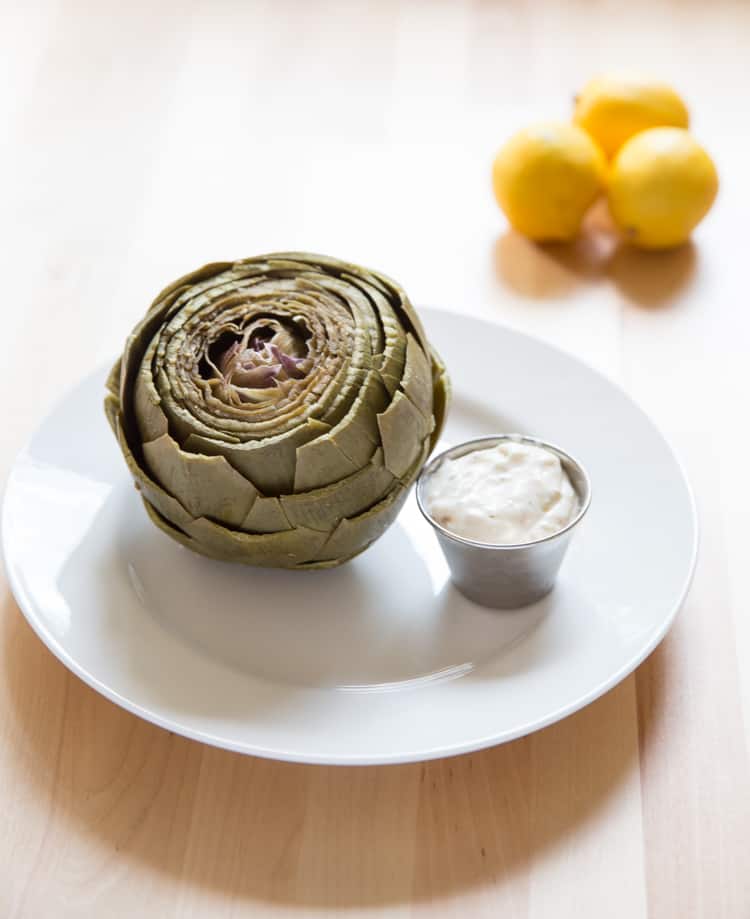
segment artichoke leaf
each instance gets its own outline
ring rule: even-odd
[[[381,536],[395,520],[408,494],[408,488],[398,488],[388,493],[386,497],[362,514],[341,520],[330,537],[311,560],[316,562],[341,560],[357,554]]]
[[[432,451],[432,445],[430,439],[425,439],[422,444],[415,461],[408,471],[400,477],[401,484],[405,487],[409,487],[416,478],[424,463]]]
[[[403,392],[398,391],[387,409],[377,417],[386,466],[396,477],[401,477],[413,464],[419,452],[423,439],[428,432],[426,419]]]
[[[383,351],[376,356],[373,362],[373,367],[379,371],[390,395],[394,395],[399,386],[404,366],[406,346],[402,327],[398,320],[396,313],[386,298],[378,290],[371,290],[371,295],[375,303],[379,318],[382,325],[385,341]]]
[[[377,421],[377,415],[385,410],[388,404],[388,395],[377,372],[370,371],[364,384],[346,416],[332,429],[329,435],[344,454],[356,464],[360,466],[369,461],[373,454],[373,448],[380,444],[380,434]]]
[[[296,493],[305,492],[322,487],[347,477],[357,471],[357,465],[344,454],[329,433],[298,448],[295,477],[292,491]],[[374,445],[371,450],[374,454]]]
[[[223,528],[203,517],[191,522],[185,530],[175,526],[144,498],[144,504],[150,518],[160,529],[173,539],[191,550],[208,557],[224,561],[230,561],[250,565],[295,568],[305,564],[320,548],[325,541],[326,535],[314,530],[290,530],[278,533],[253,535]]]
[[[326,487],[299,494],[284,496],[280,499],[287,519],[292,526],[303,526],[329,533],[342,518],[359,514],[380,500],[394,484],[396,478],[384,467],[382,449],[378,448],[371,462],[347,478]]]
[[[162,409],[162,401],[153,382],[150,372],[143,369],[135,378],[133,399],[135,416],[140,437],[144,441],[151,441],[167,433],[169,428],[167,419]]]
[[[122,364],[122,359],[120,356],[111,369],[106,380],[105,387],[109,394],[115,397],[119,403],[120,383],[120,379]]]
[[[175,295],[195,288],[200,282],[207,281],[212,282],[217,276],[232,269],[234,262],[216,262],[206,264],[200,268],[180,277],[161,291],[154,300],[151,309],[158,308],[162,302],[171,298]]]
[[[291,525],[285,513],[279,498],[259,496],[242,522],[241,529],[253,533],[267,533],[278,532],[290,529]]]
[[[425,442],[416,460],[402,478],[400,487],[390,489],[380,501],[358,515],[349,516],[340,522],[325,545],[315,559],[305,564],[304,568],[329,567],[355,557],[375,542],[396,519],[408,495],[408,487],[418,474],[431,449],[430,442]]]
[[[411,334],[407,334],[406,359],[402,384],[402,389],[416,408],[420,410],[426,418],[431,419],[433,407],[433,396],[432,373],[430,365],[427,358],[415,339]]]
[[[193,517],[209,517],[229,526],[240,527],[259,493],[252,483],[234,469],[223,456],[210,456],[184,452],[167,433],[155,440],[144,444],[143,449],[145,460],[154,477],[169,494],[180,494],[181,503]]]
[[[259,491],[266,495],[286,494],[294,490],[297,450],[301,445],[319,438],[330,430],[330,425],[311,418],[303,424],[282,435],[239,444],[225,444],[197,434],[190,434],[182,447],[190,452],[223,455],[236,470],[251,481]]]
[[[295,479],[295,492],[305,491],[324,486],[345,477],[371,460],[376,448],[380,443],[380,435],[377,422],[377,413],[385,409],[388,403],[388,398],[377,373],[371,370],[367,377],[348,413],[327,435],[299,448],[297,452],[297,475]],[[302,475],[300,470],[305,470],[308,475]],[[339,454],[343,454],[344,460],[339,460]]]
[[[120,406],[119,397],[110,391],[105,394],[104,407],[105,415],[112,431],[119,443],[120,435]]]
[[[214,558],[220,558],[219,554],[209,552],[194,539],[187,535],[184,531],[174,524],[165,516],[142,494],[142,503],[149,517],[154,524],[171,538],[189,549],[202,555]]]
[[[253,534],[225,528],[205,518],[198,518],[185,526],[185,532],[220,558],[254,565],[293,568],[314,558],[320,550],[328,537],[327,533],[302,527],[273,533]]]
[[[433,395],[433,409],[434,427],[431,438],[431,447],[434,448],[442,432],[449,407],[452,393],[450,378],[446,368],[436,351],[430,347],[429,351],[432,361]]]
[[[125,433],[121,424],[121,416],[118,411],[113,417],[111,405],[105,406],[110,417],[110,423],[116,431],[117,439],[127,466],[133,477],[136,487],[147,500],[159,510],[161,514],[178,526],[186,526],[193,518],[176,498],[169,494],[149,476],[147,472],[137,463],[126,439]]]

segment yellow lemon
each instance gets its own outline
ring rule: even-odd
[[[596,78],[587,83],[576,98],[574,113],[574,122],[586,130],[597,142],[609,158],[631,137],[644,130],[659,126],[688,127],[689,121],[688,111],[682,99],[668,84],[631,76],[610,75]]]
[[[582,129],[568,123],[543,123],[528,128],[513,136],[497,154],[493,167],[493,187],[498,203],[515,229],[534,240],[569,240],[577,234],[584,214],[603,186],[606,164],[603,153]]]
[[[693,229],[710,209],[718,191],[718,176],[713,162],[707,153],[685,129],[661,127],[644,131],[630,139],[620,150],[611,165],[608,194],[609,207],[615,221],[631,242],[645,248],[668,248],[685,242]]]

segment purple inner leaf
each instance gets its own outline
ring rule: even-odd
[[[218,357],[216,365],[222,376],[224,384],[247,389],[262,389],[271,388],[286,380],[304,378],[309,369],[307,356],[299,357],[282,349],[275,341],[280,341],[288,347],[297,348],[296,344],[287,332],[278,333],[268,326],[253,330],[247,339],[244,348],[241,341],[235,339]]]
[[[262,350],[270,339],[273,338],[273,331],[266,329],[258,329],[251,334],[248,344],[249,348],[258,351]]]
[[[244,388],[266,388],[275,385],[277,375],[281,369],[281,364],[273,364],[269,365],[263,365],[237,371],[233,375],[231,381],[233,385]]]
[[[305,375],[304,370],[300,370],[300,366],[305,359],[291,356],[283,352],[275,344],[271,344],[271,350],[274,357],[283,367],[289,377],[297,379],[302,379]]]

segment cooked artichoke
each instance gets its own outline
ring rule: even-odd
[[[383,275],[327,257],[297,253],[279,253],[240,261],[210,264],[176,281],[159,295],[130,337],[108,380],[105,410],[152,521],[171,537],[203,555],[254,565],[300,569],[334,567],[363,551],[393,523],[412,483],[437,439],[447,407],[448,377],[403,289]]]

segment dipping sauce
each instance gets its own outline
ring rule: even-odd
[[[504,441],[496,446],[472,451],[454,459],[445,459],[424,484],[424,506],[432,518],[445,529],[459,536],[479,542],[500,545],[514,545],[531,542],[554,534],[569,524],[580,510],[578,497],[557,456],[544,448],[512,441]]]

